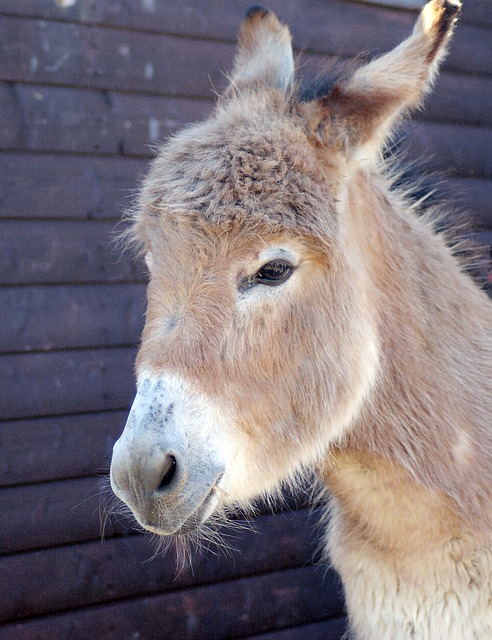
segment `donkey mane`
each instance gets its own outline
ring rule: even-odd
[[[345,74],[343,70],[331,69],[318,74],[313,78],[307,78],[303,77],[299,79],[296,92],[296,100],[301,103],[304,102],[308,103],[316,99],[324,98],[328,96],[335,85]]]

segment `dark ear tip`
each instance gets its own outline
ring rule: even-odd
[[[270,10],[261,5],[254,5],[247,11],[246,15],[246,19],[249,20],[258,18],[262,19],[266,17],[266,16],[270,14]]]
[[[462,3],[458,0],[446,0],[443,4],[443,8],[446,14],[457,19],[458,19],[462,12]]]

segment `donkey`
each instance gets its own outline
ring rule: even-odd
[[[132,219],[131,234],[147,261],[150,276],[146,320],[136,365],[138,390],[123,433],[114,446],[110,480],[115,494],[129,506],[141,527],[163,536],[190,536],[236,505],[244,506],[311,471],[329,494],[329,518],[324,546],[345,587],[350,633],[358,640],[481,640],[492,639],[492,304],[466,272],[435,227],[435,216],[419,214],[419,206],[399,187],[382,151],[406,112],[419,106],[435,77],[461,9],[460,0],[431,0],[423,9],[410,36],[393,51],[347,72],[317,91],[302,92],[294,79],[294,63],[289,29],[262,6],[251,9],[242,25],[230,84],[207,121],[186,128],[162,147],[144,183]]]

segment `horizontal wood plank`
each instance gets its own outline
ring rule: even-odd
[[[338,589],[338,580],[324,567],[306,567],[301,569],[293,569],[180,591],[127,600],[110,605],[103,605],[16,624],[6,624],[0,630],[0,640],[35,640],[46,637],[52,640],[64,640],[68,637],[95,640],[120,640],[133,634],[129,637],[148,638],[166,637],[193,640],[232,640],[246,636],[309,622],[313,622],[340,615],[343,607]]]
[[[129,534],[134,524],[134,517],[116,517],[106,520],[104,516],[104,508],[113,500],[105,474],[98,478],[93,477],[51,482],[0,489],[0,504],[2,516],[2,526],[0,530],[0,554],[16,553],[91,540],[100,540],[103,529],[106,536],[110,537],[117,534]]]
[[[0,150],[64,152],[100,155],[123,155],[153,157],[152,148],[185,123],[203,120],[212,108],[212,101],[118,94],[97,91],[58,87],[0,84],[1,121],[0,128]]]
[[[492,178],[492,155],[489,151],[492,147],[492,129],[467,126],[455,126],[444,124],[415,122],[407,124],[408,157],[423,160],[430,169],[446,172],[447,175],[461,177]]]
[[[191,561],[180,567],[173,549],[152,559],[155,545],[151,536],[135,535],[128,537],[107,539],[104,543],[94,542],[13,555],[0,558],[0,576],[13,585],[16,576],[30,574],[29,584],[22,582],[17,589],[5,593],[0,603],[0,620],[4,621],[35,616],[71,608],[75,601],[79,607],[147,594],[171,591],[251,575],[283,570],[308,565],[314,557],[316,546],[313,530],[314,516],[304,512],[257,517],[253,523],[254,531],[240,522],[241,529],[223,529],[227,540],[233,538],[234,549],[230,555],[223,552],[196,553]]]
[[[161,94],[211,98],[211,88],[219,90],[225,86],[223,68],[231,65],[233,51],[230,45],[148,34],[128,33],[82,26],[12,18],[0,22],[0,37],[6,62],[3,81],[43,84],[58,84],[89,88],[157,93]],[[489,107],[492,94],[492,78],[470,77],[445,73],[439,80],[423,116],[437,120],[491,126],[492,117]],[[100,124],[93,123],[102,135],[94,150],[106,151],[117,140],[120,149],[125,147],[125,138],[133,138],[130,131],[138,126],[131,116],[121,123],[105,118],[108,96],[91,97],[83,95],[84,107]],[[19,104],[42,120],[46,87],[35,90],[30,94],[11,86],[4,96],[14,105]],[[150,115],[147,127],[160,128],[160,119]],[[17,141],[35,131],[25,131],[20,124],[17,133]],[[82,122],[80,114],[72,117],[74,123],[80,122],[89,127],[89,122]],[[174,64],[175,60],[185,61],[189,68]],[[5,131],[5,136],[14,136],[14,130]],[[64,121],[65,129],[69,129],[70,122]],[[62,108],[67,114],[67,104]],[[173,103],[168,104],[171,113]]]
[[[145,3],[133,4],[131,8],[103,0],[94,5],[87,0],[63,7],[48,0],[23,0],[22,4],[14,0],[3,0],[2,13],[9,15],[18,15],[86,24],[107,25],[162,33],[221,39],[232,41],[236,40],[239,24],[252,3],[248,0],[239,0],[233,3],[221,0],[211,3],[204,3],[199,0],[185,0],[177,4],[171,0],[149,0]],[[281,0],[270,0],[269,7],[291,26],[297,46],[306,48],[308,44],[337,52],[342,48],[355,55],[372,47],[390,48],[407,34],[416,17],[416,11],[406,11],[377,6],[377,2],[366,5],[346,0],[332,0],[328,5],[320,0],[308,4],[286,3]],[[482,0],[468,0],[462,18],[461,29],[473,24],[483,27],[492,27],[492,19]],[[352,25],[353,31],[349,31],[348,24]]]
[[[13,18],[4,18],[0,23],[0,54],[4,62],[0,76],[3,81],[42,84],[54,84],[114,90],[137,91],[195,97],[211,97],[211,87],[224,88],[227,82],[223,71],[232,66],[234,51],[232,44],[153,34],[85,26],[75,24]]]
[[[492,27],[492,15],[487,4],[482,1],[484,0],[472,0],[467,3],[464,11],[463,20]]]
[[[87,0],[82,0],[69,7],[63,7],[48,0],[23,0],[22,4],[15,0],[2,0],[1,13],[7,16],[18,16],[84,25],[92,25],[118,27],[123,30],[140,31],[164,35],[187,36],[234,42],[237,36],[239,24],[250,5],[247,0],[238,0],[233,3],[223,0],[205,3],[198,0],[185,0],[179,3],[168,0],[147,0],[147,4],[143,3],[136,3],[126,6],[122,3],[109,0],[101,0],[94,4]]]
[[[146,280],[141,262],[133,258],[129,253],[123,253],[115,247],[116,227],[113,222],[98,221],[23,221],[4,220],[0,222],[0,283],[11,285],[38,283],[79,283],[142,282]]]
[[[115,348],[107,349],[12,355],[4,355],[0,360],[0,382],[3,397],[0,409],[0,419],[26,418],[31,417],[102,411],[127,408],[130,404],[134,394],[133,366],[136,353],[136,348]]]
[[[4,487],[0,489],[0,506],[4,524],[0,530],[0,554],[13,553],[48,548],[100,539],[103,531],[106,538],[118,534],[130,534],[137,526],[134,517],[115,497],[109,486],[109,456],[114,442],[121,431],[128,411],[121,413],[122,423],[103,425],[94,420],[94,428],[101,426],[101,433],[97,436],[101,445],[90,446],[94,450],[88,452],[88,460],[93,456],[93,464],[99,464],[97,476]],[[308,486],[306,493],[287,500],[291,510],[307,508]],[[76,451],[74,446],[77,439],[83,443],[83,437],[78,436],[67,445],[67,457],[82,458],[86,453],[82,450]],[[53,450],[53,459],[49,461],[40,458],[40,464],[45,464],[45,472],[55,465],[60,452]],[[240,531],[234,530],[227,534],[225,542],[234,548],[236,535],[240,535]],[[85,461],[77,459],[74,463],[74,471],[87,469]],[[259,503],[259,514],[265,515],[271,512],[271,504],[267,507]],[[62,461],[59,467],[67,469],[69,463]],[[112,510],[115,506],[117,515],[106,517]],[[20,466],[22,459],[16,456],[16,462]],[[30,464],[28,457],[26,467],[28,473]],[[50,446],[54,438],[48,435]]]
[[[303,626],[280,630],[269,633],[251,636],[244,640],[343,640],[346,638],[345,634],[347,630],[347,620],[345,616],[341,616],[317,623],[303,625]]]
[[[147,96],[115,94],[104,100],[98,92],[86,91],[79,95],[79,90],[53,87],[38,89],[24,86],[16,88],[20,105],[18,109],[7,110],[6,120],[0,131],[0,148],[14,148],[18,150],[54,151],[116,154],[121,152],[130,155],[150,155],[149,147],[164,138],[166,133],[186,122],[203,119],[211,109],[212,102],[165,99]],[[419,157],[431,156],[431,166],[441,169],[451,165],[457,175],[476,177],[492,177],[490,154],[492,129],[469,126],[455,126],[426,122],[417,122],[409,125],[409,137],[418,136],[414,152]],[[0,100],[2,91],[12,92],[3,85],[0,89]],[[69,124],[65,125],[62,121],[68,120]],[[89,108],[87,102],[94,102]],[[36,98],[38,93],[43,99]]]
[[[49,481],[73,477],[93,476],[107,473],[114,443],[124,427],[128,413],[124,411],[110,412],[15,421],[0,423],[0,486],[8,486]]]
[[[482,78],[475,76],[459,75],[448,73],[443,73],[438,76],[434,89],[424,103],[424,109],[417,114],[419,119],[430,120],[445,123],[453,123],[486,127],[492,127],[492,116],[490,106],[492,99],[492,78]]]
[[[42,287],[42,286],[0,289],[0,321],[3,327],[0,337],[0,353],[60,350],[58,349],[134,345],[138,343],[143,323],[145,308],[145,285],[102,285]]]
[[[490,27],[461,24],[456,30],[449,50],[449,54],[443,64],[443,68],[447,68],[464,73],[492,76],[492,44],[491,31]]]
[[[223,69],[231,67],[234,53],[232,45],[160,35],[112,30],[69,24],[13,18],[0,21],[0,51],[3,55],[5,67],[0,79],[5,81],[102,89],[106,91],[129,91],[177,96],[212,98],[212,89],[220,91],[227,85]],[[444,73],[439,81],[426,113],[435,119],[491,126],[492,122],[489,106],[492,94],[492,78]],[[318,64],[327,65],[326,55],[316,57]]]
[[[42,154],[32,155],[28,153],[0,153],[0,218],[31,219],[120,219],[124,211],[131,206],[133,193],[148,166],[148,161],[125,157],[96,158]]]

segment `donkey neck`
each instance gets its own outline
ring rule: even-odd
[[[492,306],[484,293],[463,273],[459,264],[441,237],[433,232],[429,223],[415,214],[401,196],[390,191],[384,177],[360,173],[351,181],[346,194],[347,239],[355,243],[367,267],[368,295],[375,301],[381,353],[380,373],[374,392],[347,436],[345,445],[354,450],[379,456],[399,466],[420,485],[434,490],[450,498],[457,513],[480,522],[491,517],[492,428],[490,423],[492,412]]]

